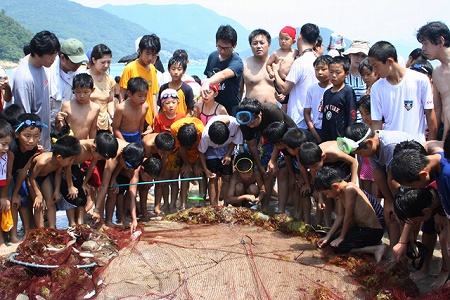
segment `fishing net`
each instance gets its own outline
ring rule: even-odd
[[[310,227],[285,215],[268,216],[245,208],[228,207],[224,208],[207,207],[189,209],[166,217],[166,221],[150,222],[137,242],[121,250],[118,258],[114,259],[102,274],[104,285],[97,294],[97,299],[358,299],[407,299],[419,295],[418,289],[408,277],[408,272],[399,265],[389,266],[373,264],[373,258],[367,255],[332,255],[330,250],[318,250],[315,243],[320,236],[312,231]]]
[[[246,208],[226,207],[205,207],[188,209],[169,216],[164,220],[141,223],[143,233],[134,241],[127,231],[116,229],[100,231],[80,226],[73,232],[42,229],[29,235],[16,258],[33,263],[61,265],[55,269],[35,268],[3,262],[0,267],[0,299],[15,299],[20,294],[25,294],[31,299],[79,299],[91,297],[97,299],[420,299],[449,299],[449,289],[443,288],[436,292],[420,296],[418,288],[408,277],[409,273],[403,264],[376,264],[369,255],[335,255],[330,248],[318,249],[315,244],[320,235],[310,227],[284,214],[269,216]],[[75,268],[76,264],[95,262],[97,266],[85,269]],[[66,250],[68,244],[77,250]],[[77,252],[91,254],[87,257]],[[56,255],[47,252],[61,252]],[[93,243],[89,247],[85,243]]]
[[[21,294],[27,295],[29,299],[64,299],[79,299],[92,297],[96,293],[98,273],[107,265],[112,258],[117,256],[119,249],[131,241],[128,230],[117,229],[99,230],[92,229],[87,226],[78,226],[67,231],[45,228],[31,230],[24,241],[19,245],[16,252],[10,256],[10,261],[2,260],[0,272],[0,299],[14,299]],[[92,274],[91,270],[95,265],[96,267]]]

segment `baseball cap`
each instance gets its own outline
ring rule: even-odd
[[[85,53],[84,46],[81,41],[78,40],[73,38],[68,38],[61,46],[60,52],[67,55],[72,62],[76,64],[84,62],[86,62],[88,59]]]

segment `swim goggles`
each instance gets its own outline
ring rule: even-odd
[[[244,158],[240,158],[235,164],[236,169],[241,173],[246,173],[253,169],[253,164],[252,160],[246,157],[242,157]],[[241,170],[239,167],[239,163],[242,161],[244,161],[247,160],[250,162],[250,165],[248,169],[246,170]]]
[[[257,117],[257,116],[252,113],[248,111],[238,111],[236,115],[236,121],[241,125],[246,125],[250,123],[253,119]]]
[[[360,143],[364,141],[369,135],[371,131],[370,127],[364,136],[364,137],[357,141],[356,142],[349,138],[343,137],[338,137],[337,140],[337,145],[340,150],[347,154],[349,154],[354,151],[358,149]]]
[[[177,93],[166,93],[161,96],[161,100],[170,98],[174,98],[178,99],[179,98]]]
[[[412,70],[413,70],[423,73],[427,75],[431,75],[429,71],[425,67],[420,64],[415,64],[408,67]]]
[[[40,128],[45,127],[43,128],[48,128],[48,126],[40,121],[24,120],[26,121],[21,122],[17,127],[15,131],[16,133],[22,126],[31,127],[36,127]]]
[[[134,166],[134,165],[127,161],[125,161],[125,165],[129,168],[130,168],[134,170],[138,168],[140,166],[138,165]]]

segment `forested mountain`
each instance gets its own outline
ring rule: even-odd
[[[26,29],[13,19],[9,17],[2,10],[0,13],[0,31],[1,35],[0,42],[0,60],[11,61],[18,61],[24,55],[22,50],[24,45],[29,42],[33,35],[33,33]]]

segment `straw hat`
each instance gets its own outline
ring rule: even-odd
[[[368,55],[369,50],[370,48],[370,44],[366,41],[358,40],[354,40],[350,46],[347,50],[343,52],[343,55],[347,55],[352,54],[362,53],[366,55]]]

